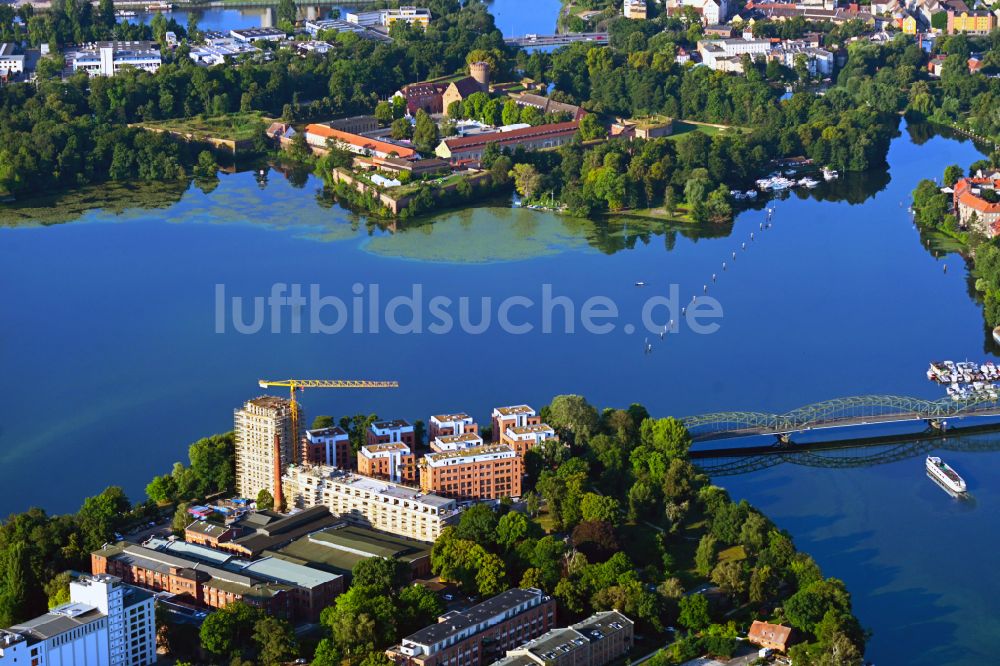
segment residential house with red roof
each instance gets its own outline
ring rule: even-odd
[[[1000,235],[1000,178],[995,178],[973,177],[975,178],[963,178],[956,182],[953,189],[953,197],[954,207],[960,222],[964,226],[969,226],[983,234],[992,237]]]
[[[752,624],[748,633],[748,641],[753,644],[762,647],[784,652],[788,648],[792,630],[790,627],[755,620]]]

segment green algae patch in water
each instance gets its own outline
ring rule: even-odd
[[[590,221],[537,210],[492,207],[465,209],[430,219],[420,224],[398,228],[394,234],[373,237],[363,245],[366,251],[381,256],[434,262],[474,264],[515,261],[557,254],[568,251],[590,249],[588,238],[593,237],[594,225]]]

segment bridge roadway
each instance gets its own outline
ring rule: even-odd
[[[525,47],[556,46],[580,42],[592,42],[598,45],[608,45],[608,32],[595,32],[593,33],[567,33],[551,35],[544,35],[530,34],[519,37],[509,37],[504,40],[507,44]]]
[[[945,420],[970,416],[1000,416],[1000,402],[993,400],[974,400],[956,401],[948,397],[934,401],[901,396],[873,395],[837,399],[805,406],[784,414],[772,414],[760,412],[724,412],[681,418],[695,442],[759,435],[774,435],[785,441],[791,434],[809,431],[878,424],[925,421],[937,427]]]

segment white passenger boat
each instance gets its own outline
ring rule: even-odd
[[[935,456],[928,456],[926,459],[926,469],[929,476],[940,484],[952,494],[959,495],[966,493],[967,488],[966,483],[959,474],[940,458]]]

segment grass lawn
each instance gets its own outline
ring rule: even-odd
[[[681,120],[674,120],[672,133],[665,138],[673,139],[693,131],[699,131],[709,136],[725,132],[742,132],[742,128],[731,127],[724,129],[708,125],[696,124]]]
[[[151,129],[175,132],[193,136],[197,138],[212,138],[239,141],[252,139],[255,131],[260,123],[269,124],[273,120],[256,112],[228,114],[212,117],[195,117],[169,120],[144,122],[138,125]]]
[[[688,207],[685,205],[678,204],[674,212],[670,215],[663,207],[629,210],[611,214],[616,217],[625,217],[662,222],[674,222],[688,224],[696,224],[690,217]]]
[[[433,178],[427,181],[419,180],[415,180],[401,185],[395,188],[390,188],[391,193],[395,196],[403,196],[417,192],[423,185],[436,185],[442,188],[455,185],[467,177],[462,173],[455,173],[443,177]]]
[[[547,535],[556,532],[554,517],[549,513],[547,509],[542,508],[539,513],[536,519]]]
[[[735,545],[722,551],[718,555],[718,562],[734,561],[738,562],[744,560],[747,556],[743,546],[739,545]]]

